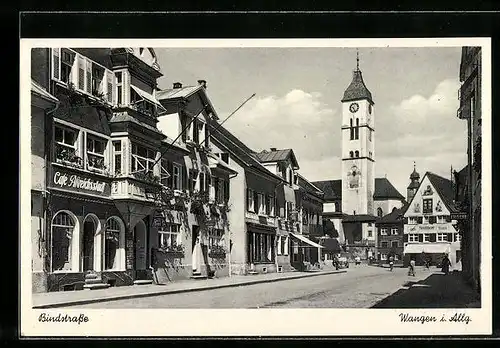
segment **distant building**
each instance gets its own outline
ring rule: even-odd
[[[325,202],[323,212],[325,227],[332,224],[339,235],[339,239],[348,247],[352,257],[359,256],[363,259],[375,257],[376,235],[374,228],[374,223],[378,217],[388,214],[394,210],[402,207],[404,198],[394,187],[387,178],[375,178],[375,111],[373,97],[364,82],[358,60],[356,69],[353,73],[352,81],[345,91],[342,100],[342,120],[341,127],[342,137],[341,141],[342,175],[340,180],[317,181],[312,183],[325,193]]]
[[[461,216],[458,216],[462,228],[463,240],[462,244],[463,250],[463,273],[467,281],[479,291],[480,287],[481,229],[481,192],[482,188],[481,181],[481,138],[482,126],[481,92],[482,84],[481,78],[482,70],[481,62],[482,56],[481,47],[463,47],[462,51],[459,76],[461,84],[459,92],[460,106],[457,114],[460,119],[467,120],[468,135],[467,140],[468,165],[460,174],[461,179],[458,190],[464,193],[459,197],[461,205]]]
[[[431,259],[431,265],[440,265],[443,255],[448,255],[454,268],[461,261],[460,235],[455,223],[452,219],[452,215],[458,211],[454,201],[454,195],[455,187],[452,181],[427,171],[412,199],[405,208],[404,215],[404,261],[406,266],[411,258],[415,259],[417,265],[423,265],[423,255]]]
[[[404,226],[403,219],[403,214],[405,207],[393,210],[391,213],[379,218],[375,223],[377,234],[377,251],[376,260],[382,263],[386,263],[391,256],[393,256],[395,262],[403,262],[404,243],[403,238],[404,233],[403,226]]]

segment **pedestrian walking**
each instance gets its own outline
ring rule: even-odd
[[[415,260],[412,258],[410,261],[408,272],[408,276],[415,276]]]
[[[394,257],[391,255],[389,258],[389,265],[391,273],[393,271],[394,263]]]
[[[427,256],[425,252],[422,252],[422,260],[426,269],[429,270],[430,270],[430,260],[428,256]]]
[[[449,259],[447,254],[445,254],[444,258],[443,258],[441,266],[442,267],[442,271],[446,276],[449,272],[451,264],[451,261]]]
[[[356,256],[355,259],[355,263],[356,265],[360,265],[361,264],[361,260],[360,256]]]

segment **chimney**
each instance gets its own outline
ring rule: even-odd
[[[206,80],[198,80],[198,84],[202,86],[206,89],[207,88],[207,84]]]
[[[182,83],[178,82],[174,82],[173,84],[173,88],[175,89],[182,88]]]
[[[273,151],[277,151],[277,148],[271,147],[270,150]]]

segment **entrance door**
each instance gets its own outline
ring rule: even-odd
[[[146,227],[145,223],[141,220],[137,224],[134,229],[135,247],[135,270],[145,270],[146,268]]]
[[[83,261],[83,271],[89,271],[94,269],[94,244],[95,226],[93,221],[89,220],[84,222],[83,231],[83,243],[82,247],[83,255],[82,257]]]
[[[195,271],[200,272],[201,270],[201,263],[202,253],[201,244],[199,238],[200,234],[199,227],[200,226],[194,225],[192,227],[192,270]]]

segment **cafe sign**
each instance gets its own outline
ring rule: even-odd
[[[55,188],[67,189],[81,193],[90,193],[100,195],[110,195],[110,183],[97,179],[95,179],[90,176],[78,173],[74,173],[64,170],[57,168],[56,170],[54,167],[52,178],[51,186]]]
[[[434,232],[443,233],[452,232],[450,224],[431,224],[425,225],[420,224],[420,225],[404,225],[405,233],[419,233],[417,232],[425,233]]]

